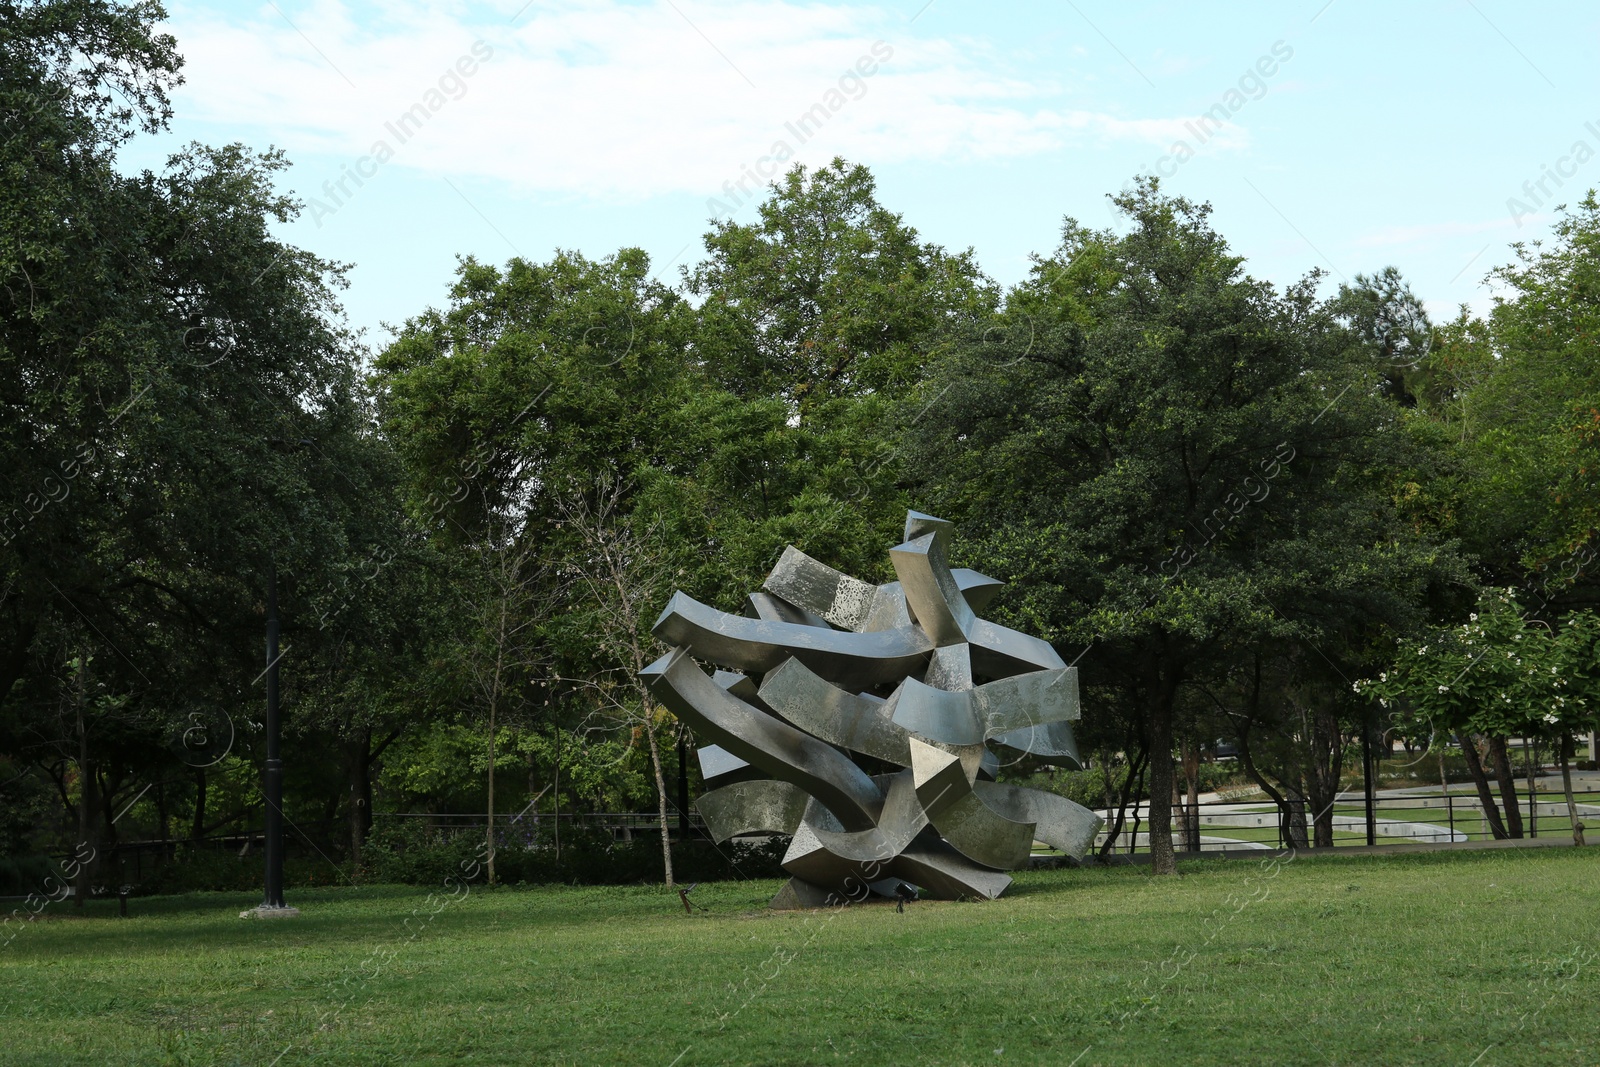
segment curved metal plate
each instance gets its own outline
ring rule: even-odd
[[[1062,668],[1051,671],[1031,671],[962,691],[948,692],[908,678],[891,698],[893,722],[913,733],[948,744],[963,745],[981,744],[990,738],[1042,724],[1079,718],[1080,714],[1076,668]]]
[[[888,865],[890,873],[918,887],[930,898],[951,900],[968,899],[994,899],[1000,896],[1013,880],[1007,875],[975,865],[942,841],[925,837],[920,839]]]
[[[683,649],[676,649],[640,672],[654,696],[691,726],[694,730],[777,779],[795,784],[823,803],[847,830],[864,830],[875,826],[884,800],[876,784],[843,753],[772,716],[760,712],[728,692],[703,673]]]
[[[831,744],[905,766],[911,763],[906,730],[893,721],[893,708],[886,703],[844,691],[816,675],[796,659],[790,658],[765,676],[759,691],[760,698],[777,713],[797,727]]]
[[[739,834],[761,832],[792,834],[799,825],[810,798],[798,787],[790,783],[768,779],[759,779],[732,784],[703,794],[695,803],[715,841],[720,844]]]
[[[937,533],[929,532],[890,550],[891,560],[913,618],[937,647],[966,642],[976,616],[958,588],[944,560]]]
[[[992,810],[1011,820],[1035,823],[1035,839],[1061,851],[1074,858],[1081,858],[1093,843],[1105,820],[1094,812],[1064,797],[1034,789],[980,781],[974,784],[975,795]]]
[[[953,692],[973,689],[974,683],[969,644],[960,643],[936,648],[930,656],[928,669],[922,680],[927,686]]]
[[[791,545],[787,547],[764,583],[763,588],[792,604],[846,630],[857,631],[865,621],[873,605],[876,587],[845,574],[813,558]]]
[[[722,613],[680,592],[675,594],[654,626],[653,633],[664,642],[691,650],[696,656],[732,669],[763,673],[776,667],[792,655],[827,680],[854,689],[863,689],[920,670],[933,646],[918,629],[906,629],[860,634],[789,623],[771,622]]]
[[[1036,758],[1043,762],[1076,770],[1083,769],[1071,723],[1060,721],[1033,727],[1023,727],[996,736],[992,740],[997,744]]]
[[[751,617],[774,622],[784,622],[806,625],[828,629],[832,628],[827,620],[805,609],[789,603],[781,598],[767,592],[758,592],[747,595],[747,604]]]
[[[850,833],[832,826],[825,809],[814,803],[806,808],[802,819],[821,845],[834,855],[855,862],[866,863],[886,861],[902,852],[930,822],[919,801],[911,771],[904,771],[890,777],[883,810],[877,826],[869,830]]]
[[[903,590],[897,581],[878,586],[872,607],[862,627],[862,632],[876,632],[912,627],[912,623]]]
[[[984,739],[983,727],[973,710],[968,692],[951,692],[926,685],[911,678],[906,678],[887,701],[893,722],[911,733],[952,745],[980,745]]]
[[[1014,869],[1028,863],[1035,836],[1035,825],[1031,822],[1019,822],[992,811],[975,792],[958,756],[912,738],[911,745],[916,793],[932,825],[951,846],[973,861],[997,869]]]
[[[1021,728],[1056,722],[1078,720],[1081,716],[1077,670],[1071,666],[1056,669],[1031,671],[984,684],[973,689],[970,695],[974,712],[983,726],[986,739]]]
[[[1006,583],[987,576],[968,568],[953,568],[951,572],[958,588],[969,605],[975,613],[984,611],[999,592],[1006,588]]]

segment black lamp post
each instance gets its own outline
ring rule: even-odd
[[[267,754],[263,778],[265,806],[265,890],[263,902],[254,912],[259,917],[284,917],[298,914],[298,909],[287,906],[283,898],[283,863],[284,851],[282,803],[283,789],[283,765],[281,757],[278,673],[279,645],[279,623],[277,605],[275,563],[268,570],[266,616],[266,680],[267,708],[265,721]]]
[[[1376,743],[1373,734],[1373,709],[1369,706],[1363,722],[1362,739],[1365,819],[1367,845],[1376,846],[1375,777],[1375,747]]]

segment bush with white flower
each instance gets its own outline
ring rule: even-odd
[[[1504,737],[1527,736],[1549,737],[1590,728],[1594,715],[1589,695],[1600,687],[1600,624],[1589,614],[1572,616],[1558,629],[1526,616],[1512,590],[1486,590],[1465,623],[1425,638],[1399,641],[1392,667],[1375,678],[1356,682],[1356,693],[1378,700],[1403,725],[1444,736],[1459,731]]]

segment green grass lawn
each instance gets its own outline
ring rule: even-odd
[[[1002,900],[776,914],[763,908],[777,882],[702,884],[693,895],[708,910],[686,917],[675,895],[659,887],[474,889],[461,900],[397,886],[297,892],[302,918],[268,923],[236,918],[253,900],[227,893],[133,900],[131,919],[98,902],[82,918],[56,904],[0,948],[4,1000],[0,1061],[7,1064],[657,1064],[1151,1064],[1594,1064],[1600,1061],[1600,850],[1543,849],[1397,856],[1185,861],[1180,878],[1155,879],[1139,868],[1026,872]]]

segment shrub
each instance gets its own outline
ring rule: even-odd
[[[663,876],[660,838],[647,832],[629,841],[615,841],[608,832],[584,827],[563,832],[559,855],[549,839],[501,844],[495,852],[496,879],[503,884],[613,885],[660,882]],[[375,828],[364,851],[364,874],[375,881],[419,885],[443,885],[448,878],[460,879],[475,859],[481,863],[482,838],[475,834],[446,835],[433,828],[417,825],[414,820],[397,821]],[[787,837],[756,843],[735,842],[719,846],[702,839],[672,844],[675,880],[683,882],[782,877],[779,861],[787,847]]]

